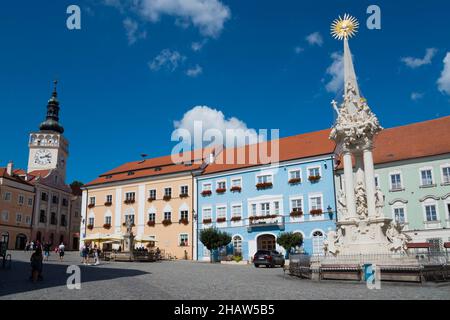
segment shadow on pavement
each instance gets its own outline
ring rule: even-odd
[[[61,286],[66,286],[67,280],[71,274],[66,273],[69,266],[68,264],[62,264],[44,263],[42,275],[44,280],[33,283],[29,278],[31,274],[31,270],[30,263],[12,260],[12,265],[10,269],[0,269],[0,297],[7,295]],[[79,265],[81,272],[81,283],[115,279],[125,277],[132,277],[152,273],[139,270],[129,269],[109,268],[105,267]]]

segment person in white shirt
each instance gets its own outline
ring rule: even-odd
[[[60,259],[60,261],[63,261],[65,247],[63,242],[62,241],[58,248]]]

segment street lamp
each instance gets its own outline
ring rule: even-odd
[[[333,212],[331,207],[330,204],[327,208],[327,211],[329,215],[330,220],[333,220]]]

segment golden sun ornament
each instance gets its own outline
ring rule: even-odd
[[[356,18],[353,17],[348,14],[344,14],[344,17],[339,16],[339,18],[334,20],[331,26],[331,35],[336,39],[342,40],[343,39],[348,39],[355,35],[359,26],[359,23]]]

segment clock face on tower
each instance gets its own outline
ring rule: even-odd
[[[34,162],[39,165],[43,165],[50,164],[52,161],[52,155],[50,151],[43,149],[39,149],[36,153],[34,158]]]

